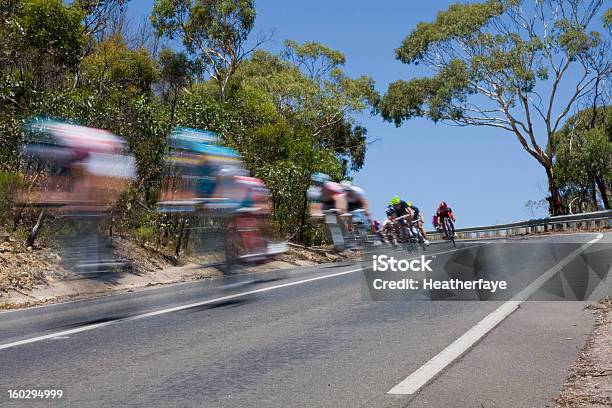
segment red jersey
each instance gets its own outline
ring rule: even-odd
[[[438,208],[437,213],[437,215],[440,219],[449,218],[453,219],[454,217],[452,210],[450,207],[445,207],[447,208]]]

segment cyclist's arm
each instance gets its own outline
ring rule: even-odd
[[[310,215],[314,217],[319,217],[323,216],[322,208],[322,204],[320,202],[316,202],[312,201],[311,203],[310,201],[310,208],[309,206]]]
[[[406,213],[409,217],[410,218],[414,220],[415,218],[415,214],[414,210],[409,207],[406,208]]]

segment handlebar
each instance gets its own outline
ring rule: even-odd
[[[393,221],[393,223],[397,223],[397,222],[408,218],[410,216],[407,214],[399,217],[396,217]],[[420,221],[417,217],[417,219],[410,220],[411,224],[415,224],[419,222]]]

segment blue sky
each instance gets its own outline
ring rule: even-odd
[[[513,134],[493,128],[456,127],[418,119],[410,121],[397,128],[378,117],[363,116],[358,119],[368,130],[369,139],[373,141],[369,147],[364,168],[354,175],[355,183],[366,191],[376,218],[383,218],[387,200],[396,195],[413,202],[423,210],[428,224],[430,215],[441,200],[447,201],[456,214],[458,227],[508,222],[531,218],[532,214],[525,206],[526,201],[543,199],[547,195],[546,180],[543,168],[521,148]],[[381,93],[385,92],[389,83],[398,79],[407,79],[419,73],[413,66],[407,66],[394,59],[394,50],[419,21],[430,21],[451,2],[445,1],[420,2],[400,0],[375,2],[365,0],[305,1],[258,0],[257,5],[257,27],[253,33],[274,31],[274,39],[263,48],[278,52],[286,38],[298,41],[314,40],[344,52],[347,59],[345,70],[351,76],[368,75],[375,79],[377,88]],[[131,0],[129,8],[130,15],[137,21],[149,14],[154,0]],[[545,210],[535,214],[545,216]]]

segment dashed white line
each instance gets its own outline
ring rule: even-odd
[[[510,300],[505,302],[498,308],[487,316],[439,353],[390,390],[389,394],[409,395],[415,393],[476,343],[484,336],[518,308],[521,304],[536,292],[540,287],[576,257],[591,245],[603,238],[603,234],[598,234],[596,238],[584,244],[539,277]]]

